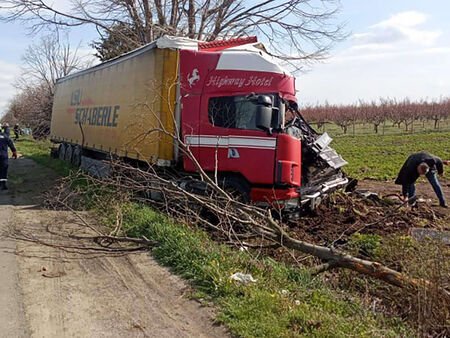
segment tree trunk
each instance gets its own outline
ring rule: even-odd
[[[338,250],[309,243],[292,238],[277,225],[273,220],[269,220],[279,233],[278,235],[264,230],[259,230],[263,235],[287,248],[297,250],[314,256],[327,262],[312,271],[316,273],[336,268],[346,268],[371,277],[384,281],[388,283],[402,288],[409,287],[416,289],[419,287],[424,287],[428,288],[432,287],[431,283],[425,280],[411,278],[385,266],[380,263],[361,259],[347,254]],[[445,290],[441,290],[444,297],[447,297],[450,301],[450,293]]]
[[[195,4],[194,0],[189,0],[188,17],[188,37],[192,39],[195,37]]]

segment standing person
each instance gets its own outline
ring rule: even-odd
[[[0,135],[0,190],[6,190],[8,189],[6,184],[7,180],[8,162],[8,146],[13,153],[13,158],[17,159],[17,152],[11,139],[3,131]]]
[[[20,129],[18,124],[16,123],[14,126],[13,131],[14,129],[15,138],[14,136],[14,141],[17,141],[19,138]]]
[[[424,152],[410,155],[402,167],[394,184],[402,185],[402,194],[404,198],[415,198],[415,188],[414,184],[420,175],[425,175],[432,186],[439,200],[440,206],[447,208],[447,206],[442,189],[436,176],[436,171],[441,177],[443,174],[443,164],[448,165],[450,161],[443,161],[438,157]],[[410,205],[414,203],[410,203]]]
[[[10,136],[10,128],[8,123],[6,122],[4,122],[3,125],[3,133],[7,135],[9,138]]]

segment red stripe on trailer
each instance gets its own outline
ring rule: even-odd
[[[198,44],[198,48],[199,50],[210,51],[218,51],[232,47],[252,43],[256,43],[257,41],[257,36],[252,36],[254,37],[238,38],[227,40],[219,40],[208,42],[199,42]]]

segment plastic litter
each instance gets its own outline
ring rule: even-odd
[[[258,279],[254,279],[251,274],[235,273],[234,274],[230,276],[230,280],[235,281],[237,281],[243,283],[256,283]]]

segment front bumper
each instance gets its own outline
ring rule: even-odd
[[[253,197],[265,198],[265,201],[261,200],[257,201],[253,200],[258,206],[265,207],[271,207],[282,210],[288,213],[292,212],[293,214],[297,213],[302,209],[306,208],[314,210],[326,196],[339,189],[344,189],[349,182],[349,179],[345,177],[339,177],[311,187],[301,187],[297,189],[280,190],[260,189],[261,188],[252,189],[252,193]]]
[[[317,186],[311,187],[302,187],[298,189],[300,197],[299,199],[301,207],[309,206],[310,209],[314,209],[320,204],[324,197],[337,190],[345,187],[349,182],[348,178],[344,177],[339,177],[333,180],[328,181]]]

